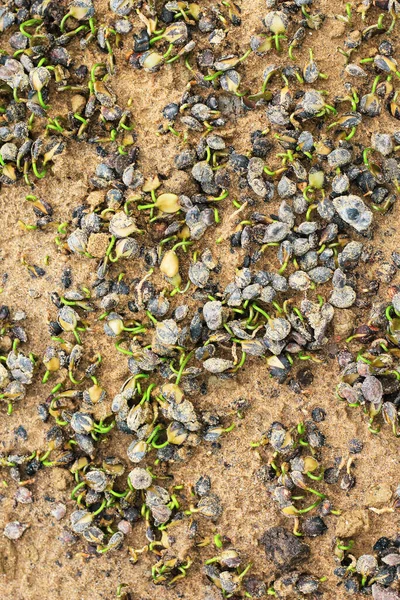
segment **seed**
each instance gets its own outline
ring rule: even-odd
[[[372,221],[372,213],[365,205],[360,197],[353,195],[346,196],[343,196],[333,199],[333,203],[337,212],[341,218],[359,232],[362,232],[368,229]]]
[[[70,517],[71,526],[72,530],[76,533],[82,533],[91,525],[93,518],[92,514],[85,510],[77,510],[72,513]]]
[[[129,478],[132,485],[134,489],[142,490],[147,489],[152,485],[152,477],[149,472],[142,468],[134,468],[129,474]]]
[[[285,32],[287,28],[288,24],[288,19],[286,15],[283,11],[272,11],[268,13],[264,20],[265,26],[274,34],[281,34]]]
[[[72,415],[70,424],[72,428],[76,433],[83,434],[91,432],[93,430],[94,424],[92,417],[86,413],[76,412]]]
[[[139,231],[136,225],[136,222],[134,218],[126,215],[124,212],[120,211],[114,214],[110,221],[109,228],[110,233],[117,238],[125,238]]]
[[[4,529],[4,536],[11,540],[16,540],[20,538],[29,526],[18,521],[17,521],[7,523]]]
[[[166,193],[159,195],[154,205],[163,212],[168,214],[172,214],[180,210],[179,197],[175,194],[169,193]]]
[[[110,10],[119,16],[124,17],[129,15],[134,8],[134,4],[133,0],[110,0]]]

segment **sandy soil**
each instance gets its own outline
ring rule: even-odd
[[[213,491],[222,498],[223,513],[216,525],[198,516],[201,536],[223,533],[253,566],[252,572],[268,583],[275,572],[258,543],[263,532],[273,525],[290,523],[279,512],[255,474],[270,455],[268,448],[252,449],[249,442],[259,439],[274,420],[293,425],[309,417],[311,410],[318,405],[326,410],[326,419],[320,426],[328,441],[322,453],[324,464],[330,466],[337,457],[348,458],[348,441],[357,436],[364,444],[364,450],[354,460],[355,487],[346,494],[338,485],[320,486],[343,512],[367,508],[367,494],[376,484],[384,482],[394,490],[399,482],[399,441],[385,433],[371,437],[361,413],[336,401],[335,392],[339,372],[334,353],[344,345],[340,342],[323,355],[323,364],[312,366],[314,382],[299,395],[271,379],[262,360],[250,359],[235,379],[208,378],[206,395],[197,394],[192,400],[199,410],[209,409],[223,416],[227,426],[235,419],[236,428],[221,439],[221,449],[202,444],[187,464],[175,464],[171,472],[175,484],[185,484],[181,501],[189,501],[189,487],[203,474],[210,474]],[[10,519],[27,523],[31,526],[17,543],[0,537],[0,596],[5,600],[113,600],[118,584],[128,583],[134,600],[166,599],[212,600],[220,597],[202,573],[202,563],[215,552],[211,547],[196,550],[188,577],[173,588],[157,588],[151,582],[152,557],[143,554],[136,565],[130,563],[126,544],[120,551],[102,556],[81,554],[82,543],[68,547],[59,539],[75,503],[69,498],[74,479],[67,470],[53,468],[40,471],[31,486],[35,503],[25,506],[13,502],[17,486],[6,469],[2,470],[3,490],[0,483],[0,531]],[[20,184],[14,187],[3,187],[0,192],[0,278],[7,274],[0,301],[27,314],[26,328],[29,335],[29,349],[41,357],[48,342],[47,320],[56,313],[49,297],[53,290],[61,291],[60,276],[66,265],[71,266],[74,287],[91,284],[95,262],[59,253],[54,243],[54,231],[21,232],[17,225],[18,219],[33,222],[32,208],[25,200],[27,188]],[[139,164],[146,177],[160,173],[170,178],[173,172],[173,158],[179,147],[179,140],[172,135],[157,137],[157,128],[163,122],[161,110],[164,105],[180,98],[188,81],[188,72],[179,61],[154,75],[126,67],[125,56],[132,48],[132,36],[126,36],[123,48],[116,52],[118,69],[111,82],[123,106],[131,96],[140,155]],[[73,207],[84,202],[91,188],[89,179],[98,161],[95,150],[88,145],[71,142],[66,153],[55,165],[50,176],[35,183],[33,193],[52,203],[58,222],[69,220]],[[45,433],[51,424],[43,425],[37,414],[37,405],[45,399],[50,387],[35,382],[30,388],[26,399],[17,405],[9,418],[3,408],[0,429],[0,451],[22,452],[43,447]],[[330,74],[323,86],[331,94],[343,94],[343,59],[335,52],[342,27],[331,15],[344,11],[344,2],[326,0],[313,3],[328,16],[320,31],[308,32],[302,55],[312,46],[321,71]],[[304,570],[328,580],[320,587],[325,600],[345,598],[333,575],[336,516],[326,518],[328,532],[321,537],[309,541],[312,555]],[[116,354],[112,343],[102,335],[101,324],[87,338],[88,351],[101,349],[104,363],[99,375],[106,389],[108,404],[127,376],[126,361]],[[242,0],[241,5],[243,24],[228,34],[229,42],[241,52],[246,51],[251,33],[261,29],[261,19],[266,11],[264,0]],[[398,514],[377,515],[369,511],[370,527],[355,538],[354,555],[368,552],[377,537],[395,535],[399,525]],[[389,217],[376,216],[372,244],[387,260],[400,243],[396,225],[400,214],[398,203]],[[264,110],[250,112],[237,120],[232,138],[237,151],[250,150],[250,131],[267,126]],[[243,68],[243,80],[248,87],[256,89],[269,59],[251,56]],[[229,280],[243,260],[243,251],[217,253],[223,267],[223,279]],[[126,459],[125,450],[130,437],[114,430],[107,441],[107,453]],[[374,129],[389,132],[397,130],[397,122],[385,113],[380,119],[368,120],[364,133],[366,140]],[[146,543],[140,521],[126,541],[138,549]],[[31,279],[22,259],[45,267],[46,275],[40,279]],[[67,504],[68,514],[58,523],[50,512],[56,501]],[[126,267],[127,279],[143,276],[143,263],[137,262]],[[235,415],[234,402],[243,398],[250,404],[241,421]],[[361,284],[374,276],[377,263],[357,275]],[[218,230],[213,230],[203,242],[214,249]],[[21,424],[26,430],[29,438],[23,442],[14,433]],[[95,1],[99,17],[106,15],[107,2]],[[52,106],[55,115],[65,111],[64,98]],[[223,232],[232,209],[225,210],[220,228]],[[87,51],[81,61],[95,62]],[[271,259],[266,255],[262,266],[268,269]],[[385,299],[387,290],[383,284],[379,292]],[[359,311],[356,318],[361,324],[364,314]],[[33,300],[29,290],[37,292],[39,296]],[[294,372],[305,366],[299,363]],[[393,283],[400,284],[398,275]]]

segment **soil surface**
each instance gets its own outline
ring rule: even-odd
[[[389,488],[387,504],[399,483],[399,441],[384,428],[379,436],[369,433],[363,412],[338,401],[335,390],[339,380],[337,353],[348,345],[332,329],[330,342],[319,355],[319,363],[295,361],[294,379],[304,367],[312,371],[312,381],[297,392],[271,378],[264,359],[249,357],[234,378],[207,375],[205,392],[190,396],[196,410],[217,413],[226,427],[235,422],[235,428],[220,438],[220,444],[200,443],[188,460],[159,470],[170,485],[184,485],[178,496],[186,508],[191,502],[190,489],[202,474],[211,476],[212,491],[220,497],[223,512],[216,523],[198,516],[199,538],[213,537],[217,533],[227,537],[245,560],[243,564],[252,563],[251,572],[270,586],[276,569],[267,559],[259,540],[268,528],[281,525],[291,529],[291,521],[281,514],[257,476],[258,468],[272,457],[268,446],[251,447],[251,442],[258,442],[275,420],[292,427],[308,419],[315,406],[324,409],[327,418],[317,426],[326,437],[326,446],[319,452],[325,466],[332,466],[336,458],[348,462],[350,439],[357,438],[363,442],[363,451],[353,456],[352,474],[356,477],[355,487],[346,492],[336,485],[318,484],[343,516],[329,515],[325,520],[328,529],[323,536],[308,539],[312,556],[300,569],[324,580],[319,587],[325,600],[347,597],[333,571],[337,564],[334,553],[338,520],[359,510],[367,520],[354,537],[353,555],[368,553],[379,536],[396,536],[399,526],[398,512],[378,514],[370,510],[377,486]],[[4,468],[0,480],[0,532],[10,520],[30,524],[18,542],[0,537],[0,597],[5,600],[114,600],[119,584],[127,584],[133,600],[165,599],[212,600],[223,597],[202,572],[204,561],[217,553],[213,545],[193,548],[189,553],[193,562],[186,577],[173,586],[155,587],[150,576],[155,557],[143,552],[135,564],[130,559],[129,546],[138,549],[147,544],[143,522],[135,523],[121,550],[104,554],[89,553],[81,540],[71,546],[63,542],[63,533],[69,527],[69,515],[77,507],[70,496],[75,481],[69,470],[55,467],[40,470],[29,485],[34,503],[23,505],[14,501],[18,485]],[[57,290],[62,295],[61,276],[66,266],[71,268],[74,289],[94,283],[96,262],[58,251],[51,226],[34,231],[20,230],[17,221],[32,222],[32,207],[24,198],[30,192],[52,204],[57,223],[70,221],[73,208],[84,203],[92,189],[90,179],[99,161],[95,146],[69,139],[67,150],[54,164],[44,180],[35,180],[31,190],[22,182],[0,189],[0,258],[1,302],[28,315],[23,323],[29,340],[25,347],[41,358],[48,344],[48,322],[56,313],[49,294]],[[109,80],[121,106],[125,106],[130,98],[140,156],[138,163],[146,178],[160,174],[182,194],[192,183],[183,171],[175,172],[173,159],[182,147],[181,139],[173,135],[157,136],[159,125],[165,124],[161,110],[166,104],[180,100],[191,76],[180,59],[153,74],[131,68],[125,59],[133,49],[132,34],[128,34],[115,52],[116,72]],[[345,26],[334,17],[345,12],[345,2],[315,0],[311,10],[326,15],[320,30],[308,30],[301,49],[294,49],[298,64],[303,66],[312,47],[320,70],[330,77],[319,84],[331,95],[344,95],[344,59],[336,50],[343,42]],[[23,401],[16,402],[11,416],[2,411],[0,430],[0,453],[29,453],[43,448],[50,423],[42,424],[36,406],[45,400],[53,384],[43,385],[37,376]],[[102,367],[98,375],[108,394],[98,416],[109,414],[111,401],[129,374],[124,356],[115,352],[114,341],[103,335],[102,323],[93,321],[84,348],[90,356],[101,350]],[[389,215],[374,215],[373,235],[365,242],[371,245],[378,258],[357,270],[358,287],[373,278],[382,260],[390,261],[391,253],[399,248],[399,203],[395,204]],[[201,241],[201,248],[209,247],[222,267],[219,275],[213,276],[223,290],[243,262],[244,250],[230,250],[228,243],[214,244],[218,235],[230,235],[232,205],[221,212],[221,224],[209,230]],[[241,27],[229,27],[220,52],[225,48],[240,55],[247,50],[252,33],[263,31],[262,20],[267,11],[264,0],[241,0]],[[268,127],[263,107],[239,114],[229,121],[230,139],[238,153],[250,151],[250,132]],[[241,68],[242,88],[259,89],[265,67],[271,62],[284,63],[288,54],[259,57],[251,54]],[[374,131],[393,133],[398,124],[385,110],[378,119],[366,119],[356,141],[366,143]],[[127,463],[126,450],[131,437],[114,428],[103,440],[105,451]],[[51,104],[50,116],[66,114],[70,109],[70,95],[58,93]],[[126,281],[144,276],[142,260],[123,263]],[[106,1],[95,1],[97,22],[106,24],[114,19]],[[80,52],[79,63],[92,64],[97,61],[95,48],[81,52],[76,44],[75,51]],[[257,266],[269,270],[279,267],[274,253],[266,254]],[[42,278],[31,278],[24,262],[42,266],[46,272]],[[59,501],[67,506],[67,515],[58,522],[50,512]],[[350,317],[356,325],[364,322],[366,311],[352,307]],[[236,417],[238,401],[249,403],[241,418]],[[378,295],[387,300],[387,284],[381,284]],[[375,37],[363,49],[363,57],[374,48]],[[400,46],[396,27],[392,39],[397,51]],[[379,13],[373,8],[367,19],[372,23]],[[8,32],[4,32],[1,47],[7,50]],[[20,425],[26,430],[27,439],[17,436]],[[269,206],[271,214],[280,206],[278,199]],[[141,27],[136,15],[131,17],[136,31]],[[390,285],[400,285],[398,273]],[[362,25],[356,14],[354,28]],[[200,4],[205,7],[213,5],[208,0]]]

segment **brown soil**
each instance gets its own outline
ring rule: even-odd
[[[396,535],[399,523],[397,514],[378,515],[368,510],[371,489],[383,482],[393,490],[398,486],[399,442],[385,433],[372,437],[359,410],[348,408],[334,397],[339,371],[334,356],[325,355],[323,364],[312,366],[315,381],[303,394],[296,394],[287,386],[274,383],[261,359],[249,359],[236,378],[227,380],[209,376],[207,394],[192,398],[198,410],[210,409],[225,417],[227,425],[234,419],[238,424],[234,430],[222,438],[220,450],[203,443],[186,464],[175,464],[171,470],[175,484],[185,484],[186,502],[190,501],[188,489],[203,474],[210,474],[213,491],[221,497],[223,512],[216,526],[200,516],[200,534],[206,536],[217,531],[227,536],[253,566],[252,571],[268,583],[274,571],[257,542],[267,528],[279,524],[290,527],[290,522],[281,515],[256,477],[256,471],[268,455],[268,449],[250,449],[250,442],[259,439],[274,420],[293,425],[309,417],[311,409],[317,406],[326,409],[326,420],[319,426],[328,439],[323,454],[325,464],[332,465],[335,457],[349,457],[348,441],[355,436],[364,442],[364,450],[354,459],[356,486],[347,494],[338,485],[321,487],[344,513],[360,509],[369,513],[369,526],[356,533],[354,555],[369,551],[378,537]],[[74,480],[67,470],[53,468],[40,471],[31,486],[35,503],[26,506],[13,503],[17,486],[5,469],[1,476],[0,531],[8,521],[18,520],[31,526],[17,543],[0,537],[0,597],[5,600],[113,600],[118,584],[128,583],[135,600],[166,599],[210,600],[221,597],[202,573],[202,563],[215,553],[211,546],[193,551],[194,563],[186,578],[173,588],[157,588],[151,583],[150,571],[154,558],[143,554],[135,565],[129,561],[127,544],[139,549],[146,543],[142,523],[136,524],[121,551],[103,555],[80,556],[80,543],[67,548],[59,538],[76,503],[69,499]],[[60,276],[67,263],[72,268],[74,288],[93,282],[94,261],[59,254],[53,241],[54,231],[20,232],[17,220],[32,222],[31,206],[24,200],[28,189],[22,184],[12,187],[3,187],[0,193],[0,230],[1,248],[0,277],[7,274],[0,301],[27,314],[26,328],[29,335],[29,349],[41,357],[47,344],[47,319],[55,312],[49,296],[53,290],[61,291]],[[123,57],[132,47],[129,35],[116,55],[118,70],[111,83],[122,107],[132,96],[141,170],[147,177],[160,172],[168,177],[173,174],[173,159],[179,147],[179,140],[172,135],[158,137],[155,132],[162,121],[161,110],[164,105],[180,98],[188,81],[188,72],[179,61],[153,75],[128,68]],[[52,203],[58,222],[69,220],[73,207],[84,202],[90,190],[89,179],[98,161],[94,148],[71,141],[66,153],[57,161],[50,176],[35,183],[34,193]],[[344,12],[344,1],[320,0],[313,4],[328,16],[320,31],[308,32],[299,63],[312,46],[321,70],[330,75],[322,87],[332,94],[343,93],[343,60],[336,51],[342,27],[331,15]],[[37,414],[37,404],[45,399],[42,385],[38,382],[30,387],[26,398],[8,418],[3,411],[0,427],[0,452],[19,452],[43,447],[46,429]],[[336,516],[326,518],[328,530],[324,536],[309,541],[312,553],[305,570],[327,580],[321,587],[324,599],[332,600],[345,597],[333,575]],[[126,361],[115,354],[113,345],[97,326],[87,338],[94,352],[101,348],[104,364],[101,379],[107,390],[108,404],[127,375]],[[229,34],[229,42],[243,53],[248,46],[251,33],[261,29],[261,19],[266,13],[265,0],[242,0],[242,26]],[[381,250],[387,260],[400,243],[396,226],[400,213],[398,203],[389,217],[375,217],[373,250]],[[267,126],[264,111],[258,110],[238,118],[232,137],[237,151],[250,150],[250,131]],[[218,234],[214,231],[201,243],[211,248],[223,265],[221,286],[230,279],[243,258],[243,252],[230,253],[224,249],[215,251],[214,241]],[[243,69],[243,78],[247,87],[257,88],[268,60],[250,56]],[[130,437],[114,430],[109,437],[107,451],[126,460],[125,450]],[[368,120],[364,133],[367,140],[372,130],[395,131],[398,124],[384,113],[380,119]],[[32,279],[20,259],[43,266],[47,255],[49,262],[44,279]],[[50,514],[53,504],[60,501],[68,506],[67,516],[58,523]],[[236,419],[233,401],[246,398],[250,405],[242,420]],[[126,270],[128,279],[144,276],[140,264],[130,263]],[[99,21],[108,18],[107,1],[95,1]],[[22,443],[14,432],[20,424],[28,431],[28,440]],[[232,209],[226,210],[219,231],[225,232]],[[61,103],[53,106],[54,115],[67,110]],[[360,280],[373,278],[373,272],[359,273]],[[82,60],[92,65],[95,57],[84,54]],[[35,290],[39,296],[33,300],[29,290]],[[384,299],[387,291],[381,285],[380,293]],[[263,267],[268,268],[270,259],[266,256]],[[363,315],[360,311],[355,318],[361,323]],[[340,341],[331,354],[343,345]]]

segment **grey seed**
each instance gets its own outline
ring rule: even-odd
[[[248,176],[249,180],[254,178],[261,177],[263,173],[264,165],[264,161],[260,158],[256,157],[252,157],[249,161],[248,166]]]
[[[140,171],[136,170],[134,166],[130,164],[124,171],[122,177],[123,182],[128,188],[132,189],[136,189],[144,184],[144,177]]]
[[[194,488],[197,495],[201,497],[207,495],[211,490],[211,481],[209,476],[205,475],[200,477],[195,484]]]
[[[130,13],[133,9],[134,5],[134,1],[132,0],[110,0],[110,10],[119,16],[126,16],[130,14]]]
[[[261,285],[256,283],[247,286],[243,289],[242,294],[243,300],[250,300],[258,297],[262,289]]]
[[[121,545],[124,539],[124,534],[120,531],[118,531],[112,535],[107,544],[107,548],[110,549],[118,549]]]
[[[91,525],[93,518],[92,514],[85,510],[76,510],[70,515],[71,529],[76,533],[82,533]]]
[[[356,565],[356,569],[357,573],[364,575],[368,575],[369,576],[374,574],[378,566],[377,560],[374,556],[365,554],[360,556],[357,561]]]
[[[239,87],[241,81],[241,77],[239,73],[234,69],[230,69],[223,74],[220,78],[219,81],[222,89],[227,92],[232,93],[236,92]]]
[[[96,469],[85,474],[85,480],[90,488],[99,493],[104,492],[109,482],[107,475],[102,471]]]
[[[210,275],[209,269],[201,262],[197,262],[190,265],[188,274],[191,282],[198,287],[202,288],[206,286]]]
[[[400,293],[396,293],[393,297],[392,299],[392,303],[395,310],[395,311],[400,312]]]
[[[65,517],[67,511],[66,508],[65,504],[59,502],[54,505],[54,506],[51,511],[50,511],[53,517],[58,521]]]
[[[215,374],[221,373],[233,367],[234,365],[233,361],[219,358],[210,358],[205,360],[203,364],[204,368],[208,371]]]
[[[14,135],[12,131],[9,127],[3,126],[4,127],[0,127],[0,141],[5,141],[3,142],[10,141],[12,138],[13,140]],[[23,37],[26,39],[24,35]]]
[[[308,207],[308,203],[302,195],[296,195],[293,199],[293,210],[295,214],[303,214],[307,211]]]
[[[79,447],[82,451],[90,456],[93,456],[95,452],[95,448],[93,440],[91,436],[89,435],[76,433],[75,435],[75,439]]]
[[[205,248],[202,253],[201,256],[201,262],[211,271],[216,268],[218,264],[215,260],[209,248]]]
[[[382,107],[379,99],[377,95],[370,93],[362,96],[359,104],[359,108],[360,112],[367,115],[371,117],[376,117],[381,113]]]
[[[339,269],[336,269],[334,273],[333,279],[332,281],[333,287],[342,289],[346,284],[347,279],[345,274]]]
[[[94,82],[93,87],[96,98],[101,105],[106,107],[111,108],[115,105],[117,98],[114,92],[102,81],[98,80]]]
[[[314,144],[314,140],[312,134],[308,131],[304,131],[302,132],[301,132],[298,138],[298,144],[303,152],[311,152],[313,148]]]
[[[214,493],[210,493],[203,496],[200,500],[197,506],[203,516],[208,517],[212,519],[217,519],[222,513],[221,499]]]
[[[169,406],[167,415],[169,419],[173,421],[177,421],[185,425],[186,428],[190,431],[195,431],[200,430],[201,426],[198,420],[192,403],[188,400],[183,400],[178,404],[174,402]]]
[[[312,594],[317,592],[319,585],[319,581],[308,575],[301,574],[296,585],[297,590],[304,595]]]
[[[319,256],[319,261],[325,266],[333,270],[335,269],[335,262],[333,258],[334,254],[333,250],[329,248],[326,248]],[[342,265],[340,265],[341,267],[342,269]]]
[[[359,232],[366,231],[372,223],[372,213],[366,206],[361,198],[355,195],[349,195],[347,196],[341,196],[333,200],[335,208],[341,218]]]
[[[207,144],[211,149],[216,150],[223,150],[226,146],[224,139],[220,136],[213,134],[212,134],[208,136],[207,135],[206,140]]]
[[[229,296],[227,304],[231,307],[239,307],[242,303],[243,299],[242,298],[242,293],[240,289],[236,288],[229,292]]]
[[[115,29],[117,33],[125,35],[131,32],[133,28],[132,24],[127,20],[122,19],[115,21]]]
[[[371,195],[371,200],[376,204],[382,204],[384,200],[385,200],[389,193],[389,191],[384,187],[376,187],[373,191]]]
[[[288,283],[286,278],[282,275],[275,273],[273,273],[271,277],[271,284],[274,290],[278,292],[284,292],[288,290]]]
[[[329,166],[333,169],[338,168],[336,167],[341,167],[350,163],[352,159],[352,156],[350,151],[344,148],[339,148],[334,150],[329,154],[327,158]]]
[[[390,566],[396,566],[400,564],[400,555],[398,554],[389,554],[382,558],[382,562]]]
[[[95,173],[97,177],[101,178],[109,182],[114,180],[115,178],[115,173],[113,169],[107,165],[103,163],[99,163],[101,164],[97,165]]]
[[[150,313],[157,318],[161,318],[166,315],[169,309],[169,301],[162,296],[152,298],[148,303],[147,307]]]
[[[227,55],[229,56],[224,56],[215,62],[214,66],[215,70],[222,71],[226,72],[235,67],[238,63],[238,57],[234,55]]]
[[[335,208],[332,202],[329,198],[324,198],[323,200],[319,201],[317,207],[317,211],[321,217],[322,218],[328,221],[329,221],[334,217],[335,213]]]
[[[383,388],[382,384],[379,379],[371,375],[367,375],[362,383],[361,390],[364,397],[368,402],[378,403],[382,400],[383,394]]]
[[[213,181],[209,182],[202,182],[201,185],[203,192],[210,195],[218,195],[220,191],[218,185],[214,182],[216,181]],[[214,224],[215,222],[214,217],[212,221],[210,224]]]
[[[260,283],[260,285],[265,286],[271,281],[271,274],[265,271],[261,270],[255,273],[254,278],[254,282],[256,283]]]
[[[206,322],[207,326],[210,330],[217,330],[222,326],[223,322],[223,309],[221,301],[207,301],[203,307],[203,315]]]
[[[213,172],[211,166],[206,161],[202,161],[195,164],[192,169],[192,175],[197,182],[204,183],[210,183],[213,179]]]
[[[21,488],[18,488],[15,495],[15,499],[18,503],[23,504],[29,504],[33,502],[32,493],[28,488],[24,487],[19,487]]]
[[[80,229],[76,229],[67,239],[67,243],[69,248],[72,252],[77,254],[81,254],[85,252],[88,241],[88,237],[86,232]]]
[[[298,259],[299,267],[300,267],[302,271],[306,271],[307,273],[312,269],[313,269],[318,266],[318,255],[316,251],[315,250],[311,250],[305,254],[302,255],[304,256],[299,256],[299,261]]]
[[[251,270],[248,268],[245,268],[238,270],[235,276],[235,285],[240,288],[243,288],[251,284],[252,277]]]
[[[151,508],[158,506],[164,505],[168,503],[170,499],[170,496],[167,490],[160,486],[156,485],[150,488],[146,493],[146,504]]]
[[[346,245],[342,252],[339,254],[338,259],[339,267],[344,270],[352,269],[357,265],[362,253],[363,248],[363,244],[361,242],[353,241]]]
[[[298,238],[294,240],[293,245],[293,251],[295,256],[302,256],[306,254],[310,249],[310,245],[307,239],[302,238]]]
[[[273,25],[274,21],[279,20],[281,21],[283,26],[285,29],[288,27],[289,21],[288,17],[285,12],[281,11],[272,11],[268,13],[264,19],[264,23],[267,28],[270,29]]]
[[[161,505],[157,506],[151,507],[151,511],[152,515],[155,520],[155,524],[156,526],[160,524],[168,522],[171,516],[172,512],[172,511],[168,506],[164,505]]]
[[[145,442],[141,441],[133,440],[127,449],[127,455],[130,461],[134,463],[138,463],[142,461],[145,456],[147,451],[147,447]]]
[[[7,523],[4,529],[4,536],[11,540],[16,540],[20,538],[28,527],[29,526],[18,521],[17,521]]]
[[[152,477],[150,473],[146,469],[138,467],[132,470],[129,474],[129,478],[132,485],[134,489],[141,490],[149,488],[152,484]]]
[[[280,204],[279,208],[278,213],[279,220],[286,223],[291,227],[293,227],[295,222],[295,217],[293,213],[293,211],[290,205],[284,200]]]
[[[305,221],[300,224],[297,229],[297,232],[301,234],[302,235],[306,235],[308,236],[313,233],[317,231],[318,227],[318,223],[316,222],[311,222]]]
[[[302,271],[296,271],[289,276],[288,281],[289,287],[295,290],[300,291],[304,291],[309,289],[311,282],[310,278],[306,272]]]
[[[267,337],[274,341],[280,341],[284,339],[289,335],[291,328],[290,324],[285,318],[278,317],[270,320],[265,326],[266,332]]]
[[[110,221],[109,226],[109,232],[118,239],[127,237],[133,233],[137,230],[136,226],[136,222],[134,218],[127,215],[121,211],[114,214]]]
[[[271,339],[265,335],[263,339],[263,343],[265,348],[269,350],[273,355],[279,356],[284,348],[285,348],[287,340],[286,339],[281,341],[275,341]]]
[[[311,118],[324,109],[325,103],[324,99],[321,93],[315,90],[308,90],[304,95],[300,101],[296,106],[296,110],[302,111],[301,115],[303,119],[307,119]]]
[[[350,75],[354,77],[357,77],[362,78],[367,77],[367,73],[366,72],[363,68],[358,65],[354,63],[351,63],[346,66],[345,71]]]
[[[303,76],[304,80],[308,83],[312,83],[314,82],[318,79],[319,75],[319,71],[315,62],[315,61],[311,60],[305,67],[303,71]]]
[[[176,323],[173,319],[168,319],[164,321],[157,323],[156,328],[156,338],[162,345],[169,346],[176,344],[179,334],[179,330]]]
[[[289,114],[284,108],[270,104],[266,110],[266,114],[267,118],[272,125],[283,126],[290,124],[290,119]]]
[[[0,154],[4,161],[15,161],[17,157],[18,151],[18,149],[16,145],[12,143],[7,143],[2,145],[0,150]]]
[[[181,117],[181,120],[183,124],[187,125],[188,128],[194,131],[202,132],[203,130],[203,125],[195,118],[189,115]]]
[[[291,197],[295,195],[297,189],[296,184],[283,174],[277,186],[277,191],[280,197],[283,198],[287,198]]]
[[[93,420],[90,414],[79,412],[74,412],[71,418],[70,424],[73,430],[77,433],[84,434],[91,431],[93,427]]]
[[[248,178],[249,187],[250,186],[254,193],[261,197],[265,197],[267,193],[267,187],[266,183],[263,178],[260,178],[255,177],[251,178]]]
[[[384,156],[390,155],[393,151],[394,146],[392,138],[390,134],[378,133],[373,133],[371,137],[371,146],[378,152]]]
[[[100,232],[101,228],[101,224],[102,222],[99,216],[95,213],[87,213],[81,220],[81,228],[87,233],[96,233]]]
[[[189,228],[191,233],[191,238],[194,240],[198,240],[203,236],[207,229],[208,225],[205,219],[204,212],[205,211],[201,212],[197,206],[189,210],[186,214],[185,221]]]
[[[191,113],[193,117],[200,121],[207,121],[211,116],[212,115],[211,110],[207,105],[200,103],[195,103],[191,108]]]
[[[174,160],[176,167],[181,170],[191,167],[195,164],[196,158],[196,154],[194,150],[190,149],[186,149],[176,156]]]
[[[351,307],[354,303],[356,299],[356,294],[354,290],[349,286],[345,285],[343,288],[336,288],[333,290],[329,299],[329,303],[338,308],[347,308]]]
[[[321,266],[311,269],[308,273],[312,280],[314,282],[318,284],[323,284],[330,280],[331,279],[333,275],[333,271],[330,269],[326,267]]]
[[[271,303],[274,298],[276,295],[276,291],[270,286],[265,286],[267,287],[263,287],[260,293],[260,299],[265,303]]]
[[[263,243],[275,242],[279,242],[286,238],[290,232],[290,228],[288,224],[279,222],[270,223],[266,228],[263,240]]]
[[[335,194],[342,194],[347,191],[348,191],[350,184],[350,182],[346,174],[340,174],[335,176],[332,182],[332,189]]]
[[[104,541],[104,536],[105,538],[103,531],[99,527],[95,526],[89,526],[82,534],[83,538],[90,543],[95,544],[102,544]],[[96,501],[90,503],[93,504],[101,499],[96,499]],[[85,500],[88,505],[87,494]]]

